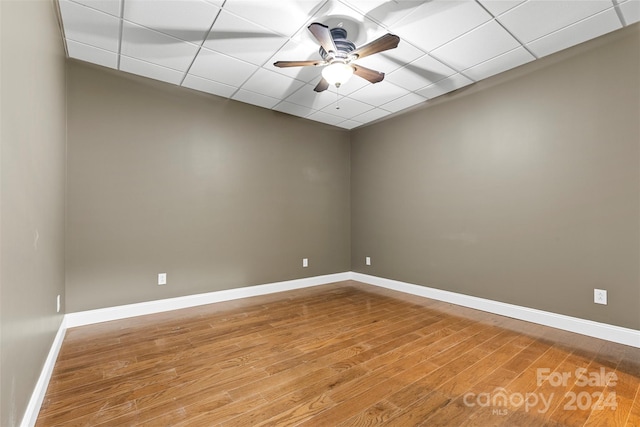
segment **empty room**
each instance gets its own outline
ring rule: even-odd
[[[0,426],[640,426],[640,0],[0,0]]]

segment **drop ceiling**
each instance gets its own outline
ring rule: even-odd
[[[429,1],[381,0],[58,0],[68,56],[103,66],[347,129],[352,129],[418,105],[475,82],[640,21],[640,0],[433,0]],[[340,87],[316,94],[313,89],[321,77],[322,67],[278,68],[272,65],[277,60],[320,60],[317,41],[306,28],[314,21],[333,27],[342,26],[356,46],[361,46],[387,33],[397,34],[401,39],[399,47],[355,61],[360,65],[386,73],[384,81],[374,84],[355,76]]]

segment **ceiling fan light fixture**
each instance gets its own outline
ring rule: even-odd
[[[334,62],[322,69],[322,76],[329,84],[333,84],[337,87],[347,82],[354,72],[353,67],[343,62]]]
[[[323,60],[283,61],[276,61],[273,65],[280,68],[310,66],[326,66],[322,71],[322,77],[313,90],[319,93],[327,90],[331,84],[338,88],[349,80],[353,74],[371,83],[378,83],[384,79],[384,73],[355,64],[351,65],[352,61],[358,60],[370,55],[396,48],[401,40],[398,36],[388,33],[363,46],[356,48],[354,43],[348,40],[346,30],[340,26],[332,29],[322,23],[314,22],[307,27],[320,45],[318,52]]]

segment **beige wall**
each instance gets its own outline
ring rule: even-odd
[[[360,272],[626,327],[640,329],[640,210],[639,148],[640,140],[640,29],[637,25],[501,75],[421,110],[353,132],[352,139],[352,270]],[[593,288],[608,289],[609,306],[593,304]],[[372,257],[372,266],[364,266],[365,255]]]
[[[52,1],[6,1],[0,2],[1,109],[0,114],[1,191],[0,196],[0,331],[0,376],[0,426],[15,426],[20,422],[62,318],[62,314],[56,314],[56,295],[64,295],[64,196],[65,146],[65,63],[64,52]]]
[[[69,312],[349,270],[348,269],[623,326],[639,328],[639,133],[638,25],[495,77],[440,100],[424,109],[349,133],[264,110],[76,62],[69,61],[69,188],[67,243],[67,303]],[[608,289],[610,302],[606,307],[592,304],[595,287]],[[169,273],[169,285],[160,287],[155,283],[157,272]],[[302,270],[299,259],[309,256],[312,267]],[[374,258],[372,267],[363,266],[365,255]],[[347,221],[351,214],[351,243]]]
[[[67,310],[71,312],[339,272],[350,270],[349,135],[346,131],[244,104],[76,62],[68,61],[68,103],[69,119],[67,231]],[[168,285],[157,286],[157,273],[168,273]],[[302,269],[302,257],[309,258],[310,266]]]

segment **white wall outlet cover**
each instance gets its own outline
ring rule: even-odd
[[[167,282],[167,273],[159,273],[158,276],[158,285],[165,285]]]
[[[308,262],[308,258],[303,258],[302,262],[302,266],[304,267],[308,267],[309,263]]]
[[[598,289],[594,289],[594,303],[600,304],[607,305],[607,292],[606,290]]]
[[[371,266],[371,257],[366,257],[365,260],[365,264],[369,266],[370,264]]]
[[[59,295],[57,295],[56,301],[57,311],[55,312],[59,313],[61,308],[61,296]]]

